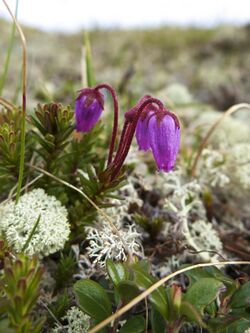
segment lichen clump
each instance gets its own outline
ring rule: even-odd
[[[63,248],[69,237],[70,229],[68,221],[66,208],[53,196],[47,195],[44,190],[39,188],[40,189],[35,189],[21,196],[19,202],[15,205],[14,201],[9,202],[3,206],[0,212],[0,231],[5,237],[9,245],[17,252],[21,252],[33,230],[34,232],[31,238],[25,250],[26,254],[31,255],[37,254],[41,257],[54,253]],[[34,226],[38,220],[39,218],[38,224],[34,231]]]
[[[140,241],[141,235],[137,231],[134,225],[130,225],[125,228],[119,228],[119,234],[114,233],[106,222],[101,229],[91,227],[87,228],[87,238],[85,238],[89,241],[89,245],[87,248],[88,254],[90,258],[94,259],[93,263],[99,265],[99,267],[105,267],[106,261],[108,259],[119,261],[126,261],[128,257],[127,248],[131,255],[141,258],[143,257],[143,248]]]
[[[63,326],[64,325],[60,326],[57,324],[57,326],[50,332],[53,333],[81,333],[86,333],[88,330],[90,326],[90,317],[82,312],[81,310],[74,306],[68,310],[66,316],[62,318],[63,320],[67,321],[67,324]]]

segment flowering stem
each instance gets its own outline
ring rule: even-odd
[[[99,84],[101,85],[97,85],[95,89],[99,90],[104,88],[104,89],[108,90],[111,95],[113,100],[114,110],[114,118],[112,134],[109,150],[108,160],[108,164],[109,166],[112,161],[112,158],[117,134],[118,124],[118,114],[119,110],[118,99],[115,90],[108,84]]]
[[[119,143],[117,150],[116,157],[115,155],[114,162],[112,163],[116,163],[117,159],[122,152],[124,147],[124,145],[123,145],[127,132],[129,128],[129,121],[125,120],[121,135]]]
[[[125,138],[126,141],[124,142],[123,149],[122,148],[118,156],[116,156],[114,165],[114,169],[111,178],[113,181],[120,171],[125,160],[128,154],[133,137],[133,128],[131,123],[128,127],[127,132],[127,134]]]
[[[145,108],[148,104],[150,104],[154,103],[158,105],[160,110],[163,110],[164,107],[161,101],[155,98],[148,98],[147,100],[141,103],[137,110],[134,110],[134,116],[128,115],[133,119],[128,119],[130,120],[130,124],[128,126],[126,133],[123,138],[121,137],[120,141],[119,146],[123,146],[125,148],[121,151],[118,151],[115,157],[114,169],[112,174],[111,179],[112,180],[116,177],[120,170],[126,158],[130,148],[139,118]],[[126,142],[120,142],[122,138]]]

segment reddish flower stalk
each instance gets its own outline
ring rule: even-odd
[[[124,141],[126,137],[129,130],[129,124],[130,124],[128,120],[125,119],[125,120],[122,131],[120,138],[119,144],[117,150],[115,157],[113,161],[113,165],[114,164],[117,162],[117,158],[121,155],[124,149],[124,142],[126,141]]]
[[[117,133],[118,125],[118,114],[119,110],[118,99],[115,90],[108,84],[100,84],[95,87],[95,90],[104,89],[108,90],[111,95],[113,100],[114,110],[114,117],[112,135],[109,150],[108,160],[108,164],[109,166],[112,161],[113,153],[114,150]]]
[[[112,173],[111,178],[112,181],[117,175],[120,171],[129,151],[132,141],[136,128],[139,119],[146,106],[153,103],[157,104],[159,107],[159,111],[164,110],[164,108],[163,103],[159,100],[155,98],[150,97],[141,103],[140,103],[138,108],[133,108],[125,114],[126,119],[124,125],[128,126],[127,130],[123,138],[121,137],[120,141],[119,146],[123,147],[123,149],[118,150],[114,160]],[[125,140],[123,141],[125,142],[121,142],[121,139]]]

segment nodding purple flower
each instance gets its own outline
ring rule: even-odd
[[[157,109],[153,104],[149,104],[143,111],[138,121],[136,128],[136,136],[140,151],[141,150],[147,151],[151,149],[158,167],[159,171],[164,170],[162,171],[168,172],[172,170],[174,166],[179,149],[180,143],[180,128],[178,120],[175,115],[165,109],[166,110],[161,110]]]
[[[104,108],[104,96],[99,90],[91,88],[86,88],[81,90],[79,95],[76,100],[75,110],[76,124],[76,128],[78,132],[88,132],[92,129],[99,119]]]
[[[150,147],[151,148],[159,171],[163,171],[168,172],[172,170],[175,164],[180,145],[180,126],[177,117],[169,111],[165,110],[164,111],[156,113],[148,119],[148,132]]]
[[[136,128],[136,137],[139,148],[139,150],[147,151],[151,149],[150,144],[148,132],[148,123],[150,118],[157,110],[156,106],[154,104],[150,104],[145,107],[138,121]]]

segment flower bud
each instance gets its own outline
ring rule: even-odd
[[[104,108],[104,95],[99,91],[95,89],[87,88],[81,90],[79,95],[76,100],[75,110],[76,122],[76,128],[78,132],[88,132],[92,129],[99,119]]]

